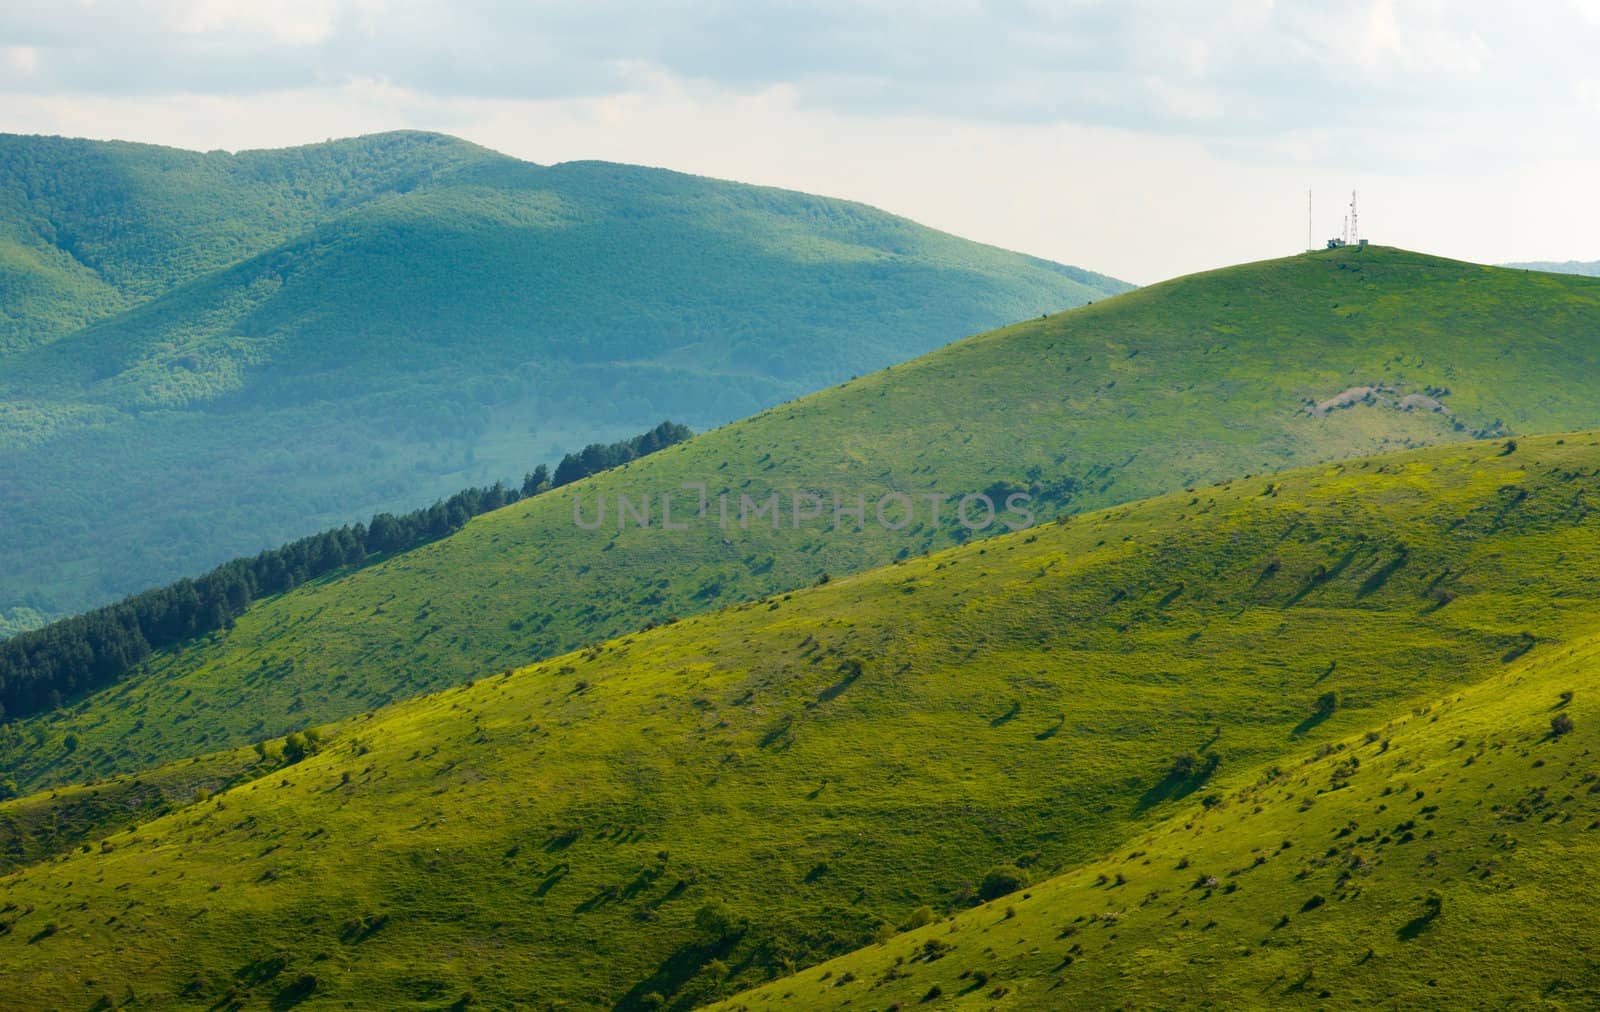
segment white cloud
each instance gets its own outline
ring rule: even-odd
[[[0,63],[8,72],[21,76],[27,76],[36,73],[41,63],[41,53],[35,46],[0,46]]]
[[[647,8],[606,0],[583,5],[429,0],[386,7],[377,0],[295,0],[285,6],[211,0],[114,3],[0,5],[0,129],[147,140],[200,148],[273,146],[401,127],[444,130],[537,161],[606,157],[861,199],[966,235],[1146,281],[1197,267],[1281,253],[1304,244],[1304,187],[1326,195],[1321,232],[1334,232],[1349,186],[1361,186],[1375,237],[1479,259],[1595,257],[1600,148],[1591,53],[1600,50],[1600,0],[1508,6],[1494,0],[1403,0],[1339,4],[1292,0],[1244,0],[1204,5],[1138,0],[769,3],[681,2]],[[1491,203],[1518,207],[1516,216],[1487,222],[1470,208]]]
[[[232,33],[268,38],[274,41],[294,45],[308,45],[327,41],[332,34],[339,5],[338,0],[274,0],[270,3],[262,3],[257,0],[187,0],[172,5],[168,12],[168,25],[179,34],[191,36],[211,36]]]

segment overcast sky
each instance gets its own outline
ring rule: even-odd
[[[1314,189],[1317,241],[1337,232],[1352,188],[1359,188],[1362,232],[1373,240],[1480,261],[1600,257],[1600,0],[1343,0],[896,2],[682,2],[657,4],[359,0],[0,0],[0,130],[148,141],[202,149],[278,146],[403,127],[445,131],[539,163],[601,157],[862,200],[955,233],[1146,283],[1211,266],[1296,252],[1307,244],[1306,190]]]

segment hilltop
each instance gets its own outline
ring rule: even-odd
[[[671,620],[937,550],[1003,529],[967,532],[948,505],[936,524],[927,512],[897,531],[869,522],[860,532],[761,523],[728,531],[704,522],[683,531],[615,527],[617,495],[655,498],[704,482],[710,500],[810,491],[876,500],[887,491],[946,495],[1031,493],[1036,519],[1074,513],[1218,480],[1415,445],[1600,424],[1591,391],[1600,377],[1600,281],[1478,266],[1370,246],[1305,255],[1188,277],[995,331],[776,408],[572,486],[478,518],[448,540],[257,603],[228,631],[155,656],[135,677],[50,715],[14,724],[0,740],[0,762],[24,789],[117,773],[288,733]],[[592,511],[601,493],[613,504],[606,532],[584,530],[573,523],[574,494]]]
[[[135,144],[0,135],[0,454],[0,556],[0,633],[202,570],[227,558],[383,510],[413,509],[466,486],[513,479],[586,444],[628,435],[670,416],[704,429],[1004,323],[1081,304],[1129,288],[1103,276],[961,240],[857,203],[599,161],[536,166],[442,135],[398,132],[275,151],[197,153]]]
[[[1066,873],[1075,904],[1103,903],[1073,871],[1109,853],[1142,893],[1184,854],[1222,882],[1271,839],[1266,866],[1214,903],[1221,944],[1257,945],[1281,911],[1308,931],[1349,901],[1332,862],[1354,843],[1376,863],[1366,907],[1430,921],[1405,870],[1428,851],[1414,789],[1455,791],[1447,766],[1477,755],[1509,800],[1549,781],[1516,834],[1577,833],[1583,802],[1563,797],[1588,737],[1536,742],[1568,688],[1579,729],[1588,711],[1570,668],[1533,687],[1531,673],[1589,640],[1600,609],[1589,575],[1600,560],[1600,437],[1589,433],[1466,443],[1238,481],[1075,517],[677,622],[321,729],[317,741],[264,743],[269,770],[194,804],[0,879],[0,993],[37,1004],[338,1002],[355,996],[390,1007],[564,1003],[618,1008],[685,1007],[892,936],[900,927],[970,907],[1002,864],[1041,881]],[[1124,855],[1172,814],[1195,821],[1196,801],[1212,813],[1199,829],[1294,807],[1334,821],[1163,841],[1149,870]],[[1427,745],[1411,745],[1414,709],[1504,679],[1528,678],[1529,694],[1459,730],[1445,711]],[[1589,889],[1578,868],[1504,857],[1461,828],[1497,875],[1535,874],[1540,888]],[[1267,895],[1258,884],[1286,874],[1334,846],[1314,881]],[[1308,804],[1301,778],[1351,780],[1350,794]],[[1353,817],[1391,841],[1339,841],[1330,830]],[[1369,727],[1392,745],[1360,745],[1361,771],[1338,768]],[[1538,894],[1505,893],[1499,911],[1538,910]],[[1346,970],[1318,964],[1316,987],[1341,988]],[[1440,829],[1473,813],[1454,793]],[[1106,965],[1137,978],[1141,963],[1113,952]],[[1440,761],[1428,751],[1460,735],[1464,751]],[[1373,817],[1379,783],[1405,789]],[[1300,914],[1308,893],[1323,893],[1328,912]],[[1551,952],[1546,935],[1528,932],[1528,951]],[[877,973],[883,950],[867,950],[860,965]],[[1458,915],[1453,891],[1442,900],[1445,925]],[[1079,928],[1098,953],[1107,931]],[[1452,851],[1439,859],[1464,870],[1472,859]],[[1332,763],[1302,766],[1324,746]]]

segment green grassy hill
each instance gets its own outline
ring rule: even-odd
[[[272,759],[250,747],[173,763],[134,774],[65,787],[18,798],[10,797],[13,785],[0,779],[0,804],[0,875],[84,845],[96,843],[113,832],[189,805],[231,785],[273,771],[281,758]]]
[[[1119,1008],[1216,1007],[1591,1008],[1600,1002],[1600,968],[1586,951],[1600,926],[1592,870],[1600,856],[1600,726],[1593,700],[1600,681],[1600,641],[1591,636],[1511,667],[1505,673],[1260,771],[1255,783],[1210,795],[1210,806],[1192,803],[1108,855],[999,899],[717,1005],[728,1010],[855,1008]],[[1552,723],[1564,715],[1572,728],[1557,735]]]
[[[961,240],[855,203],[602,162],[535,166],[440,135],[397,133],[278,151],[207,154],[136,145],[0,135],[0,474],[1,621],[13,626],[86,607],[299,535],[524,472],[594,440],[612,440],[673,416],[702,429],[1001,324],[1099,298],[1129,286],[1095,274]]]
[[[1264,262],[1185,278],[994,332],[774,409],[562,491],[479,518],[457,535],[415,552],[257,604],[228,633],[155,658],[141,674],[48,718],[13,724],[0,736],[0,764],[27,788],[134,770],[206,750],[226,748],[327,721],[684,616],[948,546],[969,536],[946,505],[936,526],[926,506],[903,530],[828,531],[815,524],[662,530],[658,498],[696,481],[733,502],[807,490],[875,500],[890,489],[918,495],[1030,490],[1039,518],[1131,500],[1223,478],[1418,444],[1464,440],[1476,432],[1563,430],[1600,423],[1591,390],[1600,377],[1600,282],[1476,266],[1371,246]],[[614,528],[616,496],[655,497],[657,521],[647,530]],[[573,491],[591,515],[600,492],[611,496],[609,531],[575,527]]]
[[[1416,706],[1539,669],[1589,639],[1600,609],[1590,575],[1600,562],[1600,438],[1592,434],[1471,442],[1184,492],[914,559],[824,585],[705,614],[324,728],[322,751],[80,850],[0,878],[0,1004],[239,1007],[353,1001],[387,1008],[522,1004],[645,1008],[717,997],[891,935],[927,905],[936,916],[971,905],[988,869],[1007,862],[1042,881],[1114,852],[1128,873],[1155,878],[1124,854],[1143,836],[1196,818],[1195,799],[1217,795],[1203,828],[1233,824],[1257,801],[1240,794],[1274,765],[1290,772],[1256,787],[1260,805],[1297,808],[1330,778],[1351,782],[1350,794],[1313,801],[1336,821],[1287,831],[1294,843],[1260,870],[1239,875],[1239,901],[1330,847],[1333,824],[1384,831],[1391,843],[1358,843],[1396,869],[1368,903],[1389,919],[1423,914],[1420,885],[1399,874],[1428,851],[1389,824],[1415,818],[1415,788],[1440,789],[1469,754],[1491,759],[1508,800],[1564,773],[1586,738],[1534,741],[1548,727],[1556,684],[1578,691],[1572,710],[1584,729],[1583,688],[1570,669],[1510,701],[1503,729],[1460,731],[1459,760],[1402,739]],[[1333,911],[1338,851],[1317,877],[1251,908],[1212,901],[1240,946],[1257,946],[1272,924],[1255,925],[1268,907],[1313,931],[1316,917],[1298,912],[1312,891]],[[1161,875],[1177,861],[1175,847],[1229,874],[1265,843],[1256,831],[1162,837]],[[1392,756],[1363,745],[1357,774],[1300,763],[1366,729],[1394,739]],[[1538,916],[1545,888],[1586,888],[1580,865],[1495,909]],[[1319,962],[1317,988],[1344,978],[1343,966]],[[1552,808],[1532,808],[1514,834],[1537,829]],[[1480,860],[1510,861],[1469,830]],[[477,587],[481,600],[515,594],[515,585]],[[1370,814],[1381,780],[1393,811]],[[1115,971],[1137,978],[1142,964],[1131,955]],[[1469,794],[1438,823],[1466,818]],[[1109,939],[1099,924],[1081,930],[1096,946]],[[1526,944],[1546,953],[1559,943],[1531,934]],[[254,678],[264,686],[278,673],[268,664]]]

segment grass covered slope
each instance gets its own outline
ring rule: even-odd
[[[275,745],[275,756],[252,749],[240,749],[187,760],[132,774],[13,799],[9,781],[0,782],[0,875],[82,846],[94,844],[111,833],[189,805],[231,785],[269,773],[282,761],[281,745]]]
[[[1600,641],[1591,637],[1514,665],[1505,673],[1287,762],[1264,767],[1254,783],[1214,795],[1211,807],[1194,804],[1111,854],[1001,899],[729,1000],[727,1010],[858,1008],[1157,1008],[1211,1004],[1221,1007],[1590,1008],[1600,1001],[1600,969],[1585,952],[1600,926],[1593,869],[1600,855],[1600,724],[1593,701],[1600,682]]]
[[[256,605],[228,634],[155,659],[141,676],[77,703],[60,719],[29,722],[0,737],[0,764],[31,786],[117,772],[278,735],[682,616],[947,546],[969,535],[955,518],[954,499],[979,490],[1032,492],[1039,518],[1126,501],[1201,482],[1502,429],[1560,430],[1600,422],[1590,390],[1600,374],[1600,282],[1481,267],[1371,246],[1271,261],[1186,278],[994,332],[777,408],[574,487],[478,519],[452,538],[377,566]],[[926,504],[905,529],[827,530],[827,524],[731,527],[701,522],[682,532],[662,530],[658,503],[686,482],[705,483],[709,495],[764,502],[774,489],[790,504],[797,489],[875,501],[887,490],[952,496],[936,525]],[[617,495],[656,502],[651,529],[615,529]],[[609,496],[607,531],[584,531],[573,524],[574,491],[592,519],[599,494]],[[84,744],[69,756],[61,743],[70,732]]]
[[[137,145],[0,136],[0,355],[0,470],[11,477],[0,491],[0,621],[68,612],[382,509],[412,508],[466,486],[512,478],[589,442],[616,438],[671,416],[705,428],[1018,318],[1080,304],[1129,287],[1099,275],[961,240],[856,203],[602,162],[535,166],[440,135],[397,133],[278,151],[204,154]]]
[[[72,1007],[126,987],[149,1004],[361,999],[397,1008],[459,1001],[648,1007],[658,994],[678,1008],[863,945],[929,906],[943,912],[966,906],[990,865],[1017,861],[1040,879],[1095,858],[1204,792],[1236,790],[1318,742],[1335,741],[1586,636],[1600,611],[1588,574],[1600,560],[1600,439],[1588,434],[1440,448],[1185,493],[1081,517],[673,624],[329,728],[319,755],[0,882],[5,997]],[[1195,754],[1194,769],[1174,774],[1173,755]]]

